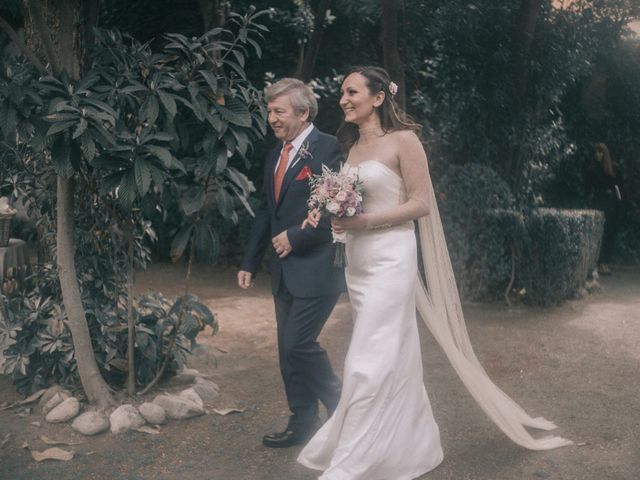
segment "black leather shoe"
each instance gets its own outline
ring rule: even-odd
[[[262,441],[264,446],[271,448],[286,448],[304,443],[311,437],[313,432],[308,430],[304,430],[287,428],[285,431],[266,435],[264,436]]]

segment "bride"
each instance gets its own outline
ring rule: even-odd
[[[439,432],[423,382],[422,360],[415,312],[416,308],[470,392],[489,417],[515,442],[529,449],[548,449],[572,443],[559,437],[533,438],[524,426],[551,430],[556,426],[543,418],[532,418],[489,379],[473,353],[466,330],[430,178],[426,155],[418,137],[420,126],[406,119],[393,100],[397,87],[382,68],[361,66],[349,73],[342,84],[340,104],[345,116],[337,137],[348,150],[345,172],[357,175],[364,185],[364,213],[353,217],[334,218],[331,225],[336,233],[346,232],[347,283],[354,325],[352,337],[345,361],[342,394],[335,412],[299,454],[298,461],[307,467],[323,471],[322,480],[411,480],[435,468],[443,459]],[[422,282],[418,274],[416,237],[412,220],[418,220],[426,280]],[[320,214],[312,211],[305,223],[316,227]]]

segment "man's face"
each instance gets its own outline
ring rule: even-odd
[[[308,120],[309,114],[308,110],[302,113],[296,112],[292,105],[288,94],[282,94],[269,101],[267,105],[268,113],[268,122],[277,138],[285,142],[293,140],[296,136],[304,130],[308,124]]]

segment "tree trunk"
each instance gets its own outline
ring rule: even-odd
[[[404,111],[406,103],[406,91],[404,67],[401,60],[398,43],[398,19],[402,6],[402,2],[395,0],[382,0],[383,54],[383,58],[384,66],[390,76],[392,81],[398,85],[398,92],[395,97],[397,103]]]
[[[514,51],[513,54],[513,76],[514,99],[519,106],[527,91],[527,86],[529,70],[527,64],[537,22],[541,9],[543,0],[522,0],[519,11],[513,38]]]
[[[57,177],[57,266],[64,305],[73,341],[76,361],[82,385],[89,401],[103,408],[113,404],[111,391],[101,375],[96,362],[80,291],[75,265],[74,184],[72,179]],[[88,3],[83,0],[69,0],[45,3],[40,0],[27,0],[33,33],[38,35],[52,69],[57,73],[65,71],[73,79],[79,79],[83,56],[81,47],[82,39],[81,25]],[[54,37],[47,24],[48,17],[52,19],[51,23],[57,26]]]
[[[223,25],[225,21],[226,15],[225,11],[227,6],[229,5],[229,2],[224,0],[199,0],[199,5],[202,16],[204,32],[207,32],[212,29]]]
[[[65,309],[72,336],[76,361],[82,385],[89,401],[96,404],[102,408],[106,408],[113,403],[111,392],[99,371],[96,361],[84,310],[75,267],[74,228],[74,185],[72,180],[58,177],[57,182],[57,266]]]
[[[133,295],[134,273],[134,226],[133,221],[129,218],[127,229],[128,254],[129,266],[127,274],[127,312],[128,334],[128,351],[127,349],[128,365],[127,392],[132,397],[135,393],[136,378],[135,359],[135,326],[136,320],[133,314]]]
[[[331,3],[331,0],[321,0],[321,1],[314,15],[314,31],[307,48],[306,54],[302,60],[302,63],[298,78],[306,82],[311,80],[317,57],[319,52],[324,29],[326,15]]]
[[[528,91],[528,83],[529,71],[528,64],[531,46],[534,37],[537,22],[542,6],[543,0],[522,0],[520,6],[513,36],[512,79],[512,103],[515,115],[521,114],[526,105],[526,98]],[[521,159],[516,139],[516,145],[509,145],[504,162],[504,169],[506,176],[510,181],[514,193],[518,193],[521,176]]]

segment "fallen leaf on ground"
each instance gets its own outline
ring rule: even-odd
[[[38,462],[50,459],[52,460],[67,461],[71,460],[74,456],[74,451],[68,451],[55,447],[44,450],[43,452],[37,451],[31,451],[32,457]]]
[[[35,402],[35,401],[39,400],[41,396],[45,393],[46,389],[41,389],[23,400],[15,403],[15,405],[24,405]]]
[[[40,422],[36,421],[32,422],[31,421],[31,425],[32,425],[36,427],[41,427],[41,426]]]
[[[62,440],[61,441],[53,440],[49,438],[45,435],[41,435],[40,438],[43,442],[49,445],[79,445],[85,443],[83,442],[70,442]]]
[[[143,433],[151,434],[155,435],[160,434],[160,430],[159,428],[157,429],[152,427],[146,426],[142,426],[137,428],[133,428],[133,430]]]
[[[11,433],[7,433],[5,437],[0,444],[0,448],[4,447],[4,446],[9,440],[12,434]]]
[[[28,442],[24,441],[21,447],[23,449],[29,449],[30,447],[28,443]]]
[[[216,414],[224,416],[233,413],[241,413],[245,411],[245,409],[231,408],[226,408],[222,409],[215,409],[213,410]]]

